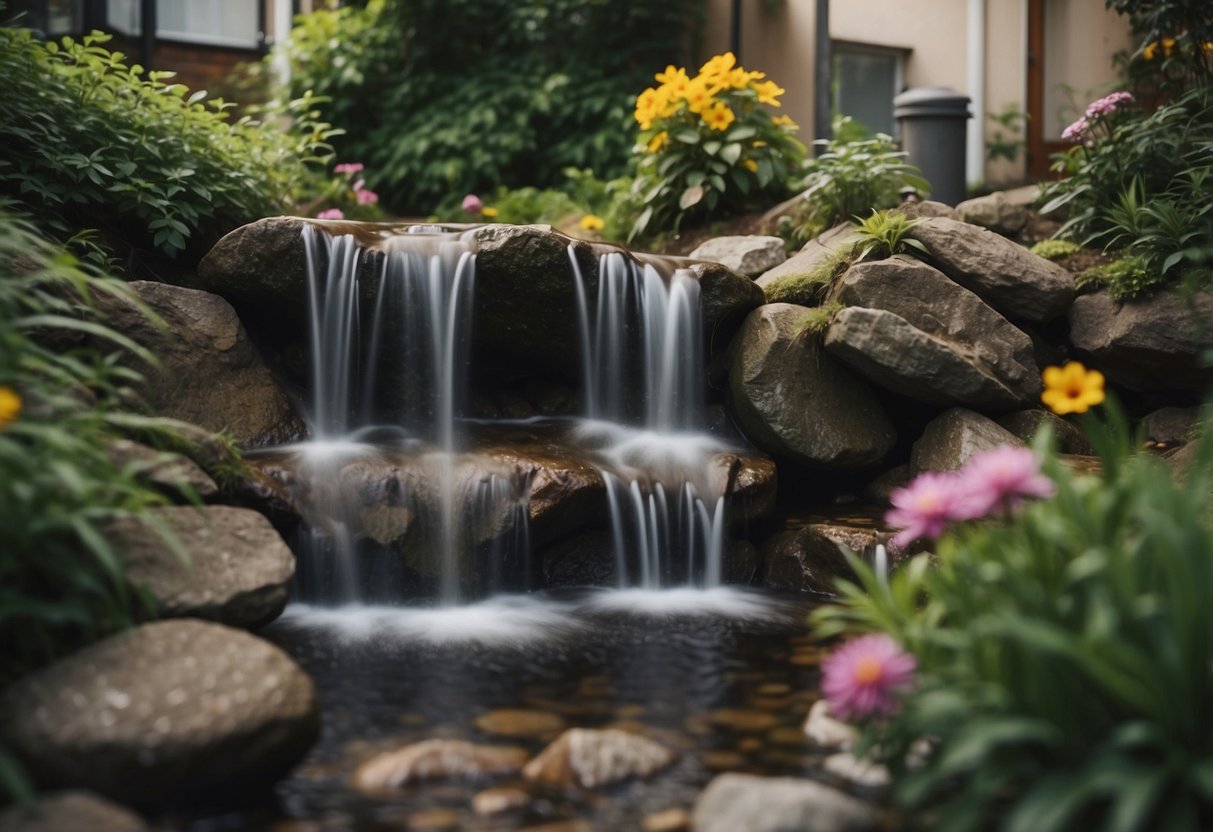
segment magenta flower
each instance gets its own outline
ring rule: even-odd
[[[958,489],[966,495],[966,508],[973,518],[983,517],[995,511],[1010,513],[1028,497],[1048,498],[1055,493],[1056,487],[1050,479],[1040,473],[1039,462],[1033,452],[1027,448],[1004,445],[974,455],[961,472]]]
[[[344,219],[344,214],[340,208],[331,208],[319,212],[315,217],[319,219],[332,220],[337,220]]]
[[[870,634],[852,640],[841,646],[822,662],[822,690],[828,703],[830,715],[843,721],[890,715],[899,708],[899,694],[913,685],[916,668],[916,658],[904,651],[890,636],[883,634]]]
[[[1068,126],[1062,131],[1061,138],[1066,141],[1075,142],[1079,142],[1084,140],[1084,134],[1089,130],[1090,125],[1086,117],[1082,117]]]
[[[886,524],[902,530],[891,540],[895,545],[905,547],[918,538],[934,539],[940,536],[951,522],[970,518],[971,514],[965,494],[959,487],[958,476],[952,472],[925,472],[917,477],[905,487],[893,490],[889,496],[893,507],[885,516]]]
[[[463,198],[461,207],[464,212],[471,214],[479,214],[483,207],[482,200],[475,194],[469,193]]]
[[[364,170],[364,165],[361,163],[342,163],[336,165],[332,171],[336,174],[353,174]]]
[[[1121,105],[1133,102],[1134,98],[1131,93],[1124,91],[1117,91],[1093,102],[1088,107],[1085,114],[1086,119],[1094,119],[1108,116],[1119,109]]]
[[[365,189],[359,189],[355,191],[356,201],[360,204],[374,204],[379,201],[379,197],[375,192]]]

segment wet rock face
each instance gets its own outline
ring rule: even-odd
[[[215,294],[158,283],[139,281],[128,284],[167,327],[166,333],[132,305],[115,301],[106,302],[107,323],[149,349],[159,361],[159,367],[140,367],[146,381],[141,391],[155,414],[194,423],[210,431],[230,431],[242,445],[251,447],[285,442],[303,435],[304,429],[288,396],[277,383],[255,349],[230,303]]]
[[[758,276],[787,260],[784,239],[772,236],[746,235],[718,237],[706,241],[689,254],[689,258],[714,262],[724,266],[740,274],[750,277]]]
[[[647,738],[616,729],[590,729],[577,728],[568,730],[529,763],[522,772],[528,780],[559,788],[578,785],[584,788],[602,787],[625,779],[647,776],[671,764],[676,756],[663,746]]]
[[[1070,337],[1074,346],[1087,360],[1090,365],[1099,369],[1112,381],[1136,391],[1183,391],[1201,394],[1213,383],[1213,368],[1201,365],[1201,352],[1213,346],[1213,291],[1198,292],[1189,301],[1172,292],[1160,292],[1145,298],[1118,303],[1111,300],[1106,291],[1077,297],[1070,312]]]
[[[119,519],[108,526],[104,532],[126,567],[128,580],[150,593],[160,617],[193,617],[209,619],[237,627],[258,627],[278,617],[287,602],[290,581],[295,569],[295,558],[286,544],[262,514],[247,509],[213,506],[204,508],[184,507],[150,509],[144,516]],[[169,530],[181,546],[185,558],[157,531],[157,524]]]
[[[733,832],[744,829],[750,832],[859,832],[877,829],[877,815],[873,810],[850,795],[810,780],[791,778],[767,778],[743,774],[724,774],[716,777],[697,799],[693,815],[693,828],[698,832]]]
[[[16,753],[42,786],[86,788],[131,805],[171,806],[191,803],[232,801],[266,788],[299,761],[319,733],[314,685],[304,672],[281,650],[244,632],[197,620],[155,622],[111,637],[18,681],[0,696],[0,740]]]
[[[923,243],[931,253],[925,258],[950,278],[971,291],[1008,319],[1044,323],[1065,315],[1075,295],[1074,278],[1069,272],[989,230],[955,220],[939,217],[923,219],[910,234]]]
[[[800,322],[808,309],[790,304],[769,304],[749,314],[740,332],[730,371],[729,383],[735,417],[747,436],[766,452],[809,466],[835,468],[862,468],[876,463],[891,449],[896,438],[894,429],[869,386],[828,355],[813,335],[804,331]]]
[[[952,408],[931,421],[921,437],[913,445],[911,455],[911,467],[914,472],[957,470],[964,466],[973,455],[1002,445],[1025,446],[1024,442],[989,418],[963,408]]]
[[[131,440],[119,439],[108,444],[106,448],[107,454],[116,466],[134,472],[140,481],[175,498],[187,498],[194,496],[203,499],[214,497],[218,492],[218,485],[193,460],[177,454],[160,452],[153,448]]]
[[[848,525],[838,522],[823,522],[778,532],[764,542],[761,549],[764,585],[772,588],[826,594],[836,593],[835,583],[839,579],[854,580],[854,574],[845,557],[846,552],[861,554],[874,549],[880,538],[877,529],[871,526]],[[889,558],[894,559],[902,553],[886,542],[886,548],[892,548]]]
[[[884,260],[858,263],[848,269],[831,290],[831,297],[848,307],[838,314],[826,334],[825,343],[828,352],[873,382],[911,398],[934,404],[1006,409],[1034,401],[1042,388],[1031,339],[972,293],[927,264],[904,254]]]

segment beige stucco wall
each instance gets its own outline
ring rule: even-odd
[[[969,93],[968,53],[969,0],[830,0],[830,32],[832,39],[909,49],[904,72],[907,86],[945,85]],[[1111,56],[1130,44],[1127,21],[1104,7],[1102,0],[1047,0],[1046,85],[1046,137],[1055,138],[1065,123],[1058,124],[1059,84],[1070,84],[1084,105],[1087,95],[1105,92],[1117,82]],[[785,109],[801,126],[801,139],[812,142],[815,0],[782,0],[771,10],[766,0],[743,0],[741,61],[749,69],[761,69],[786,88]],[[985,53],[984,112],[998,112],[1008,105],[1027,109],[1027,0],[985,0]],[[708,16],[702,39],[704,57],[729,49],[731,0],[708,0]],[[993,185],[1021,181],[1025,174],[1023,153],[1015,163],[1000,162],[984,164],[985,180]],[[998,128],[981,114],[973,114],[982,118],[983,140]]]

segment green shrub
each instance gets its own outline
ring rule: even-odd
[[[1067,129],[1078,144],[1057,158],[1054,169],[1070,175],[1046,187],[1043,214],[1065,207],[1070,216],[1059,233],[1086,244],[1097,243],[1110,253],[1135,260],[1145,271],[1155,272],[1155,279],[1137,282],[1145,289],[1188,282],[1208,282],[1209,266],[1213,259],[1213,214],[1206,196],[1213,179],[1213,105],[1207,88],[1197,88],[1145,115],[1124,102],[1111,112],[1091,113]]]
[[[1112,404],[1103,422],[1087,413],[1087,434],[1101,455],[1102,475],[1076,475],[1039,441],[1046,475],[1057,485],[1055,497],[1028,506],[1008,520],[971,523],[945,535],[933,555],[918,555],[884,583],[857,558],[851,561],[863,585],[843,584],[843,602],[814,615],[819,636],[854,631],[886,631],[917,658],[919,679],[890,718],[866,726],[866,748],[894,768],[896,799],[939,830],[1003,829],[1009,832],[1058,832],[1075,829],[1136,830],[1205,830],[1213,825],[1213,620],[1207,608],[1213,580],[1213,430],[1209,420],[1196,458],[1182,481],[1156,456],[1134,451],[1124,417]],[[906,754],[926,737],[929,749],[920,765],[908,766]]]
[[[110,37],[96,32],[80,41],[39,42],[26,30],[0,28],[0,194],[17,199],[65,238],[81,227],[97,226],[108,240],[122,242],[132,249],[156,249],[169,256],[200,255],[223,233],[240,224],[287,210],[308,164],[319,160],[331,131],[316,120],[315,99],[304,97],[287,107],[295,122],[294,132],[259,124],[248,117],[229,122],[228,103],[206,100],[204,90],[187,96],[184,85],[165,83],[172,73],[145,72],[104,47]]]
[[[104,537],[103,528],[109,521],[164,502],[161,496],[137,482],[136,471],[117,468],[105,451],[107,443],[121,433],[114,423],[116,409],[133,399],[131,386],[139,377],[121,365],[118,354],[126,351],[154,361],[144,350],[99,322],[94,303],[102,294],[134,300],[124,283],[102,276],[45,241],[38,229],[0,205],[0,541],[0,649],[6,658],[0,678],[37,666],[79,645],[128,625],[140,606],[126,582],[120,559]],[[106,345],[114,354],[85,346],[56,351],[45,345],[52,336],[69,344],[75,335]]]
[[[291,67],[290,94],[297,96],[309,90],[327,97],[326,118],[347,132],[336,142],[341,158],[362,161],[373,175],[368,181],[392,211],[426,216],[452,194],[493,193],[500,187],[559,187],[564,167],[591,168],[605,180],[625,173],[632,141],[626,125],[635,91],[646,81],[653,56],[677,59],[680,39],[702,18],[703,0],[620,5],[592,0],[373,0],[299,16],[285,48]]]
[[[853,241],[851,248],[853,261],[861,261],[872,255],[876,259],[883,259],[899,253],[928,254],[928,250],[924,244],[911,236],[912,229],[922,221],[900,212],[872,210],[871,215],[860,221],[857,228],[852,234]]]
[[[639,154],[633,196],[643,207],[628,237],[650,235],[656,230],[678,230],[685,218],[709,219],[787,195],[789,177],[804,157],[804,146],[791,135],[798,128],[787,116],[774,116],[767,107],[777,107],[783,90],[761,72],[748,72],[737,64],[731,52],[708,60],[693,78],[683,68],[670,65],[655,77],[661,86],[646,88],[637,98],[634,116],[640,128],[635,151]]]
[[[790,235],[793,245],[801,245],[839,222],[860,218],[873,210],[887,209],[898,205],[902,188],[914,188],[926,196],[930,187],[917,168],[905,161],[905,154],[899,151],[890,136],[878,134],[870,138],[857,141],[834,140],[827,142],[825,152],[809,161],[806,166],[807,174],[802,182],[803,200]],[[848,135],[852,119],[843,115],[834,120],[834,135]]]
[[[1077,278],[1077,284],[1080,289],[1090,286],[1107,289],[1111,298],[1116,301],[1129,300],[1147,293],[1159,287],[1164,282],[1162,273],[1152,269],[1149,263],[1144,257],[1130,256],[1112,262],[1093,266],[1080,273]]]

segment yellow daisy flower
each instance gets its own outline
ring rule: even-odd
[[[741,163],[744,168],[753,173],[756,173],[758,169],[758,164],[756,160],[752,159],[746,159]]]
[[[669,141],[669,132],[663,130],[652,137],[647,144],[647,149],[649,153],[656,153],[665,147]]]
[[[19,394],[9,387],[0,387],[0,429],[3,429],[18,418],[22,407],[22,400]]]
[[[731,109],[721,102],[718,102],[710,108],[701,113],[702,120],[713,130],[722,131],[728,128],[731,123],[735,120],[735,115]]]
[[[1045,369],[1042,374],[1045,389],[1041,396],[1042,402],[1058,415],[1086,412],[1090,408],[1103,402],[1105,397],[1104,386],[1105,380],[1103,374],[1095,370],[1088,370],[1078,361],[1070,361],[1063,367],[1052,366]]]
[[[729,51],[711,58],[701,66],[699,75],[711,79],[715,79],[720,77],[731,71],[736,64],[736,59],[733,53]]]
[[[581,229],[589,231],[597,231],[602,229],[605,224],[602,218],[593,214],[586,214],[580,219],[579,224]]]
[[[497,218],[499,212],[497,208],[489,206],[484,206],[480,212],[482,217],[489,219]]]
[[[798,129],[798,125],[791,118],[785,114],[771,118],[774,125],[788,127],[794,129]]]
[[[760,103],[767,104],[778,107],[780,104],[778,97],[786,92],[773,81],[764,81],[753,85],[753,89],[758,93]]]
[[[689,109],[692,113],[700,114],[707,108],[714,103],[714,91],[703,78],[698,77],[691,81],[683,94]]]

